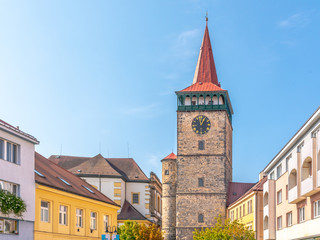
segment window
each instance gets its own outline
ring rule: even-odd
[[[234,221],[234,211],[231,211],[231,221]]]
[[[203,223],[204,222],[204,218],[203,214],[199,214],[198,217],[198,221],[199,223]]]
[[[236,219],[238,219],[238,207],[236,210]]]
[[[69,186],[71,186],[71,184],[62,178],[60,177],[58,177],[62,182]]]
[[[17,163],[17,145],[12,143],[7,142],[7,158],[6,160],[13,163]]]
[[[282,190],[281,190],[277,192],[277,204],[280,204],[282,201]]]
[[[108,230],[108,226],[110,225],[109,222],[109,216],[108,215],[104,215],[104,227],[106,232],[108,232],[106,230]]]
[[[59,224],[63,225],[67,225],[67,206],[60,205],[59,216]]]
[[[282,164],[280,164],[277,168],[277,179],[280,178],[280,177],[282,173]]]
[[[245,204],[243,204],[243,216],[245,216]]]
[[[81,227],[82,229],[83,225],[83,210],[81,209],[76,209],[76,225],[77,227]]]
[[[252,200],[251,200],[250,201],[249,200],[247,204],[248,206],[248,214],[252,213]]]
[[[240,219],[242,216],[242,207],[240,205],[239,215],[240,213]]]
[[[288,171],[288,167],[290,156],[286,158],[286,171]]]
[[[203,187],[204,185],[204,179],[202,178],[198,178],[198,185],[199,187]]]
[[[49,222],[49,202],[45,201],[41,201],[41,211],[40,215],[41,214],[40,218],[41,222]]]
[[[204,150],[205,148],[205,141],[199,141],[198,144],[198,149],[200,150]]]
[[[252,224],[253,223],[247,225],[248,230],[252,230]]]
[[[87,187],[83,185],[81,186],[83,187],[91,193],[93,193],[94,195],[94,191]]]
[[[287,227],[292,226],[292,212],[288,212],[290,213],[287,213]]]
[[[169,175],[169,170],[165,170],[165,175]]]
[[[139,204],[139,193],[132,193],[132,203],[135,204]]]
[[[298,209],[300,210],[298,211],[299,215],[299,223],[301,223],[305,221],[305,208],[303,207]]]
[[[192,101],[192,105],[196,105],[196,101]]]
[[[19,196],[19,185],[17,184],[12,183],[4,181],[1,181],[0,179],[0,190],[3,190],[11,193],[17,195],[15,196]]]
[[[286,185],[286,200],[288,200],[288,185]]]
[[[273,180],[274,180],[274,173],[273,171],[270,175],[270,179]]]
[[[97,213],[95,212],[91,212],[90,217],[90,228],[91,230],[95,230],[97,225],[96,221]]]
[[[18,221],[14,220],[4,219],[0,218],[0,233],[3,234],[18,234]]]
[[[277,228],[278,230],[282,229],[282,216],[281,216],[277,218]]]
[[[315,201],[313,206],[314,212],[314,216],[315,218],[320,216],[320,200],[316,201]]]
[[[1,138],[0,141],[0,159],[4,159],[4,142]]]

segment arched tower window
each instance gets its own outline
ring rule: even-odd
[[[191,104],[191,100],[190,96],[187,95],[185,99],[185,105],[190,106]]]
[[[304,161],[302,166],[301,179],[303,181],[308,178],[311,177],[312,173],[312,159],[311,157],[307,157]]]
[[[263,202],[264,207],[265,206],[268,205],[268,193],[267,191],[264,195]]]
[[[205,101],[203,96],[201,95],[200,94],[199,101],[199,105],[204,105]]]
[[[207,95],[205,99],[205,105],[212,105],[212,103],[210,95]]]
[[[192,96],[192,103],[190,104],[194,105],[197,105],[197,98],[194,94],[194,96]]]
[[[214,95],[212,99],[212,101],[213,105],[217,105],[218,103],[218,99],[216,95]]]
[[[290,172],[289,179],[289,185],[288,183],[289,187],[288,185],[289,190],[290,190],[295,187],[297,186],[297,173],[296,169],[294,169]]]
[[[264,221],[264,225],[263,223],[264,229],[265,230],[269,229],[268,228],[268,216],[265,216]]]
[[[220,95],[219,100],[219,105],[224,105],[224,99],[223,95]]]

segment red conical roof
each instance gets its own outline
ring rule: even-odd
[[[218,81],[213,54],[209,35],[208,26],[206,23],[205,31],[201,46],[197,64],[194,76],[192,85],[186,88],[181,91],[187,92],[200,91],[225,91],[221,87],[220,83]]]
[[[208,29],[208,25],[206,24],[205,32],[204,35],[200,51],[197,65],[193,81],[193,84],[198,83],[203,83],[210,82],[220,87],[217,76],[213,55],[210,38]]]

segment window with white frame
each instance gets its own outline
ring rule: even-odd
[[[305,207],[301,207],[300,209],[299,207],[299,223],[301,223],[305,221]]]
[[[139,193],[132,193],[132,203],[135,204],[139,204]]]
[[[13,220],[2,218],[0,218],[0,234],[13,234],[17,235],[18,233],[18,222],[17,220]],[[4,237],[3,239],[5,239]]]
[[[231,214],[231,221],[234,221],[234,210],[232,210],[230,216]]]
[[[247,204],[248,206],[248,214],[252,213],[252,200],[251,200],[250,201],[249,200]]]
[[[97,213],[95,212],[91,212],[90,217],[90,228],[91,230],[95,230],[97,226]]]
[[[63,225],[67,225],[67,213],[68,207],[63,205],[60,205],[59,212],[59,224]]]
[[[0,190],[3,190],[11,193],[17,195],[15,196],[19,196],[19,185],[17,184],[11,183],[6,181],[0,180]]]
[[[76,209],[76,226],[82,228],[83,226],[83,210],[81,209]]]
[[[314,212],[314,216],[315,218],[320,216],[320,200],[316,201],[315,201],[313,206]]]
[[[49,222],[49,202],[45,201],[41,201],[41,203],[40,218],[41,222]]]
[[[0,139],[0,159],[6,160],[13,163],[18,163],[19,150],[19,146],[17,144],[7,141],[3,139]]]
[[[282,216],[281,216],[277,218],[277,228],[278,230],[282,229]]]
[[[282,164],[280,164],[277,168],[277,179],[280,178],[280,177],[282,173]]]
[[[293,226],[292,225],[292,212],[288,212],[290,213],[287,213],[287,227]]]
[[[108,215],[104,215],[104,220],[103,218],[104,224],[105,231],[106,229],[107,231],[109,224],[110,226],[109,221],[109,216]]]

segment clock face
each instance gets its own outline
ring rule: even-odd
[[[201,135],[207,133],[210,129],[211,125],[210,121],[206,116],[200,115],[196,117],[195,117],[192,122],[192,128],[195,133]]]

